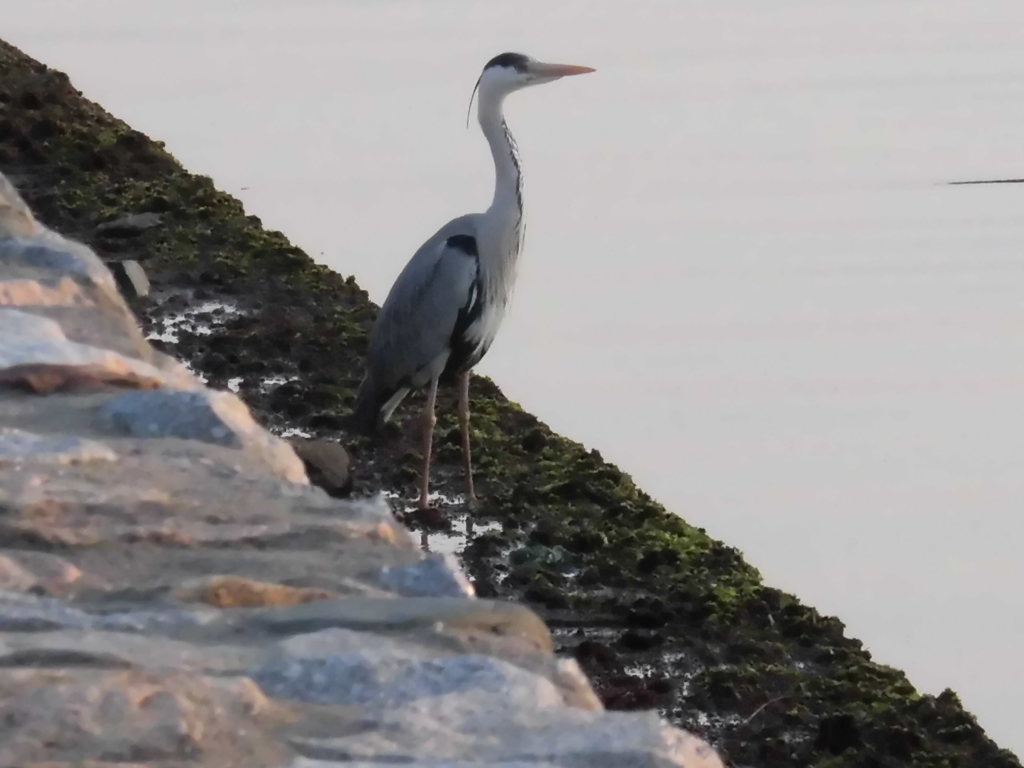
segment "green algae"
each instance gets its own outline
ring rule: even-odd
[[[760,576],[737,552],[662,508],[598,453],[557,434],[504,396],[494,383],[477,377],[473,385],[473,442],[483,506],[479,516],[502,526],[470,540],[463,558],[481,594],[529,600],[556,629],[562,650],[579,658],[610,707],[660,707],[673,721],[709,737],[731,760],[763,766],[1018,766],[1017,759],[991,742],[953,694],[921,695],[899,671],[876,663],[839,622],[762,583]],[[142,322],[158,329],[171,313],[206,299],[233,301],[240,313],[214,323],[210,334],[182,332],[171,350],[218,385],[240,378],[240,394],[272,429],[296,428],[345,441],[354,456],[361,492],[383,489],[411,496],[418,469],[415,402],[399,412],[398,422],[374,443],[345,434],[343,418],[353,399],[374,307],[354,280],[315,263],[278,232],[269,231],[209,179],[187,173],[165,149],[83,98],[65,77],[0,42],[0,169],[12,176],[44,223],[87,242],[108,258],[126,253],[144,262],[157,298],[136,304]],[[462,491],[452,392],[440,394],[436,486],[448,496]],[[95,225],[127,213],[159,212],[162,224],[125,243],[100,236]]]

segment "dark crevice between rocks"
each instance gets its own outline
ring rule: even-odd
[[[1015,756],[993,744],[951,691],[935,696],[918,694],[900,671],[875,663],[859,641],[846,637],[842,623],[765,584],[739,553],[662,508],[597,453],[559,435],[505,397],[493,382],[479,377],[473,381],[474,447],[482,505],[461,556],[481,595],[528,601],[553,625],[561,653],[577,657],[610,708],[659,708],[674,722],[708,738],[737,764],[768,768],[813,765],[819,768],[890,766],[1020,766]],[[354,495],[384,491],[412,500],[418,464],[414,399],[399,411],[397,421],[375,443],[345,434],[342,427],[359,381],[368,328],[377,310],[354,280],[315,263],[278,232],[269,231],[207,178],[187,173],[164,148],[84,99],[66,77],[0,42],[0,168],[16,183],[44,223],[91,245],[104,258],[139,261],[152,283],[149,297],[136,297],[134,307],[148,331],[169,340],[159,343],[215,385],[234,388],[271,430],[339,441],[349,449]],[[461,485],[453,391],[439,396],[436,489],[445,497],[460,499]],[[436,521],[406,516],[412,525],[433,524],[425,539],[456,547],[466,522],[457,503]],[[398,501],[395,508],[404,515],[411,505]]]

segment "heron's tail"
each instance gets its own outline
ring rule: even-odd
[[[377,385],[371,373],[367,372],[358,391],[348,426],[350,430],[366,435],[372,435],[385,423],[389,420],[393,412],[409,392],[409,387],[382,388]]]
[[[367,373],[360,385],[348,424],[349,429],[361,434],[370,435],[375,433],[381,422],[381,411],[384,403],[381,399],[371,375]]]

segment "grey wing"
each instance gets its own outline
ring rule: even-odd
[[[379,314],[371,334],[367,364],[378,387],[385,390],[422,387],[443,371],[451,350],[451,342],[460,314],[474,294],[478,273],[478,262],[474,228],[470,217],[463,217],[448,224],[421,246],[397,278]]]

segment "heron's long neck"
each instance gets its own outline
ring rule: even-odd
[[[505,121],[502,108],[502,99],[482,95],[479,105],[479,122],[490,147],[495,167],[495,186],[494,197],[485,217],[490,225],[488,235],[493,239],[496,252],[492,255],[500,261],[500,268],[509,276],[514,275],[515,264],[522,244],[524,220],[523,209],[523,183],[518,149]]]

